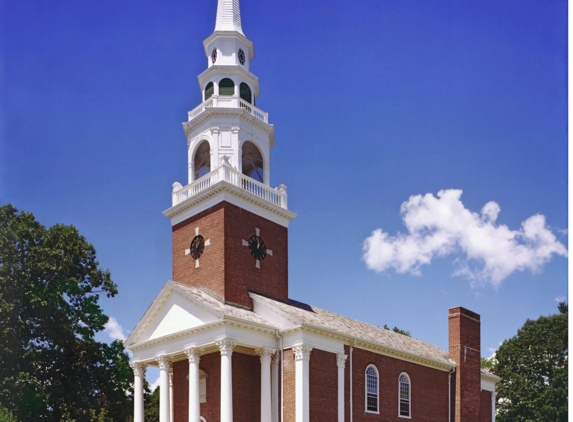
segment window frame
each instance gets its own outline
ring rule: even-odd
[[[365,412],[372,414],[380,414],[379,400],[380,398],[380,379],[379,372],[377,368],[374,364],[369,364],[366,368],[364,373],[365,375],[365,384],[364,382],[365,390]],[[369,376],[368,371],[371,367],[376,373],[376,410],[368,410],[368,378]]]
[[[411,399],[412,385],[410,376],[406,372],[402,372],[398,378],[398,417],[403,418],[410,419],[412,418],[411,413]],[[402,400],[401,395],[402,377],[404,377],[407,379],[408,391],[408,397],[407,401],[408,405],[408,415],[402,415],[401,408]]]

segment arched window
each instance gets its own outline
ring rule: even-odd
[[[411,399],[410,378],[406,373],[402,373],[399,377],[399,417],[411,417],[411,409],[410,405]]]
[[[214,93],[214,86],[213,82],[209,82],[206,87],[205,90],[205,101],[211,97]]]
[[[366,370],[366,378],[365,382],[366,396],[366,412],[379,413],[379,382],[378,371],[374,365],[369,365]]]
[[[243,81],[240,85],[240,98],[252,104],[252,95],[250,87],[245,83]]]
[[[220,81],[219,86],[219,95],[224,96],[230,96],[234,95],[234,83],[231,79],[227,78],[225,78]]]
[[[195,155],[193,160],[194,180],[196,180],[201,177],[210,172],[210,146],[207,141],[203,141],[195,151]]]
[[[254,143],[248,141],[243,144],[242,151],[242,173],[262,183],[263,181],[263,158],[261,153]]]

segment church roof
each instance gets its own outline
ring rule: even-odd
[[[202,303],[212,311],[223,317],[230,317],[265,325],[275,326],[261,316],[250,310],[227,304],[200,289],[185,285],[177,282],[171,281],[170,284],[186,293],[192,298]]]
[[[269,304],[295,319],[301,325],[309,325],[335,332],[354,338],[409,354],[413,354],[452,366],[447,352],[429,343],[382,328],[375,326],[332,312],[313,306],[289,299],[287,303],[251,292],[252,296]]]

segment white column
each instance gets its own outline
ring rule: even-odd
[[[189,366],[189,422],[199,422],[200,412],[200,385],[199,368],[200,354],[196,348],[189,348],[185,350],[185,354],[188,356]]]
[[[345,390],[345,385],[344,381],[345,375],[345,363],[348,356],[343,353],[337,353],[338,378],[338,422],[344,422],[345,416],[344,402]]]
[[[271,368],[271,404],[272,422],[279,422],[279,368],[280,352],[277,351],[272,357]]]
[[[145,369],[145,365],[139,362],[135,362],[130,366],[132,366],[134,374],[134,422],[144,422],[144,387]]]
[[[221,385],[220,422],[233,422],[233,406],[232,383],[232,353],[233,349],[236,345],[235,341],[226,338],[218,341],[216,343],[220,350],[221,356]]]
[[[170,405],[169,394],[169,362],[168,358],[164,355],[159,355],[156,359],[159,365],[160,373],[160,417],[159,422],[170,422],[170,410],[169,403]]]
[[[491,417],[492,422],[495,422],[496,417],[495,419],[496,414],[495,411],[496,397],[496,393],[494,390],[491,394],[492,400],[492,419]]]
[[[312,347],[302,344],[293,347],[295,362],[295,416],[295,422],[309,422],[309,366],[310,352],[312,351]]]
[[[260,384],[261,392],[261,422],[272,422],[271,399],[271,360],[274,350],[267,348],[262,348],[257,350],[257,354],[260,356],[261,368],[261,386]]]
[[[169,401],[170,417],[169,422],[173,422],[174,419],[173,414],[174,409],[173,408],[173,365],[171,361],[169,364],[169,373],[168,371],[169,377]]]

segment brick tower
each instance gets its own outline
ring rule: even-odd
[[[238,0],[218,0],[215,31],[203,42],[207,59],[207,69],[197,77],[204,101],[188,114],[188,120],[183,126],[187,141],[188,169],[188,184],[184,186],[177,182],[173,184],[172,207],[163,212],[172,222],[172,261],[174,281],[200,288],[225,302],[249,308],[253,306],[248,292],[253,291],[284,300],[288,299],[288,224],[296,215],[287,209],[286,186],[280,185],[276,188],[270,187],[270,150],[274,145],[274,126],[268,123],[268,114],[254,106],[259,93],[259,79],[250,72],[250,63],[254,56],[254,44],[243,34]]]

